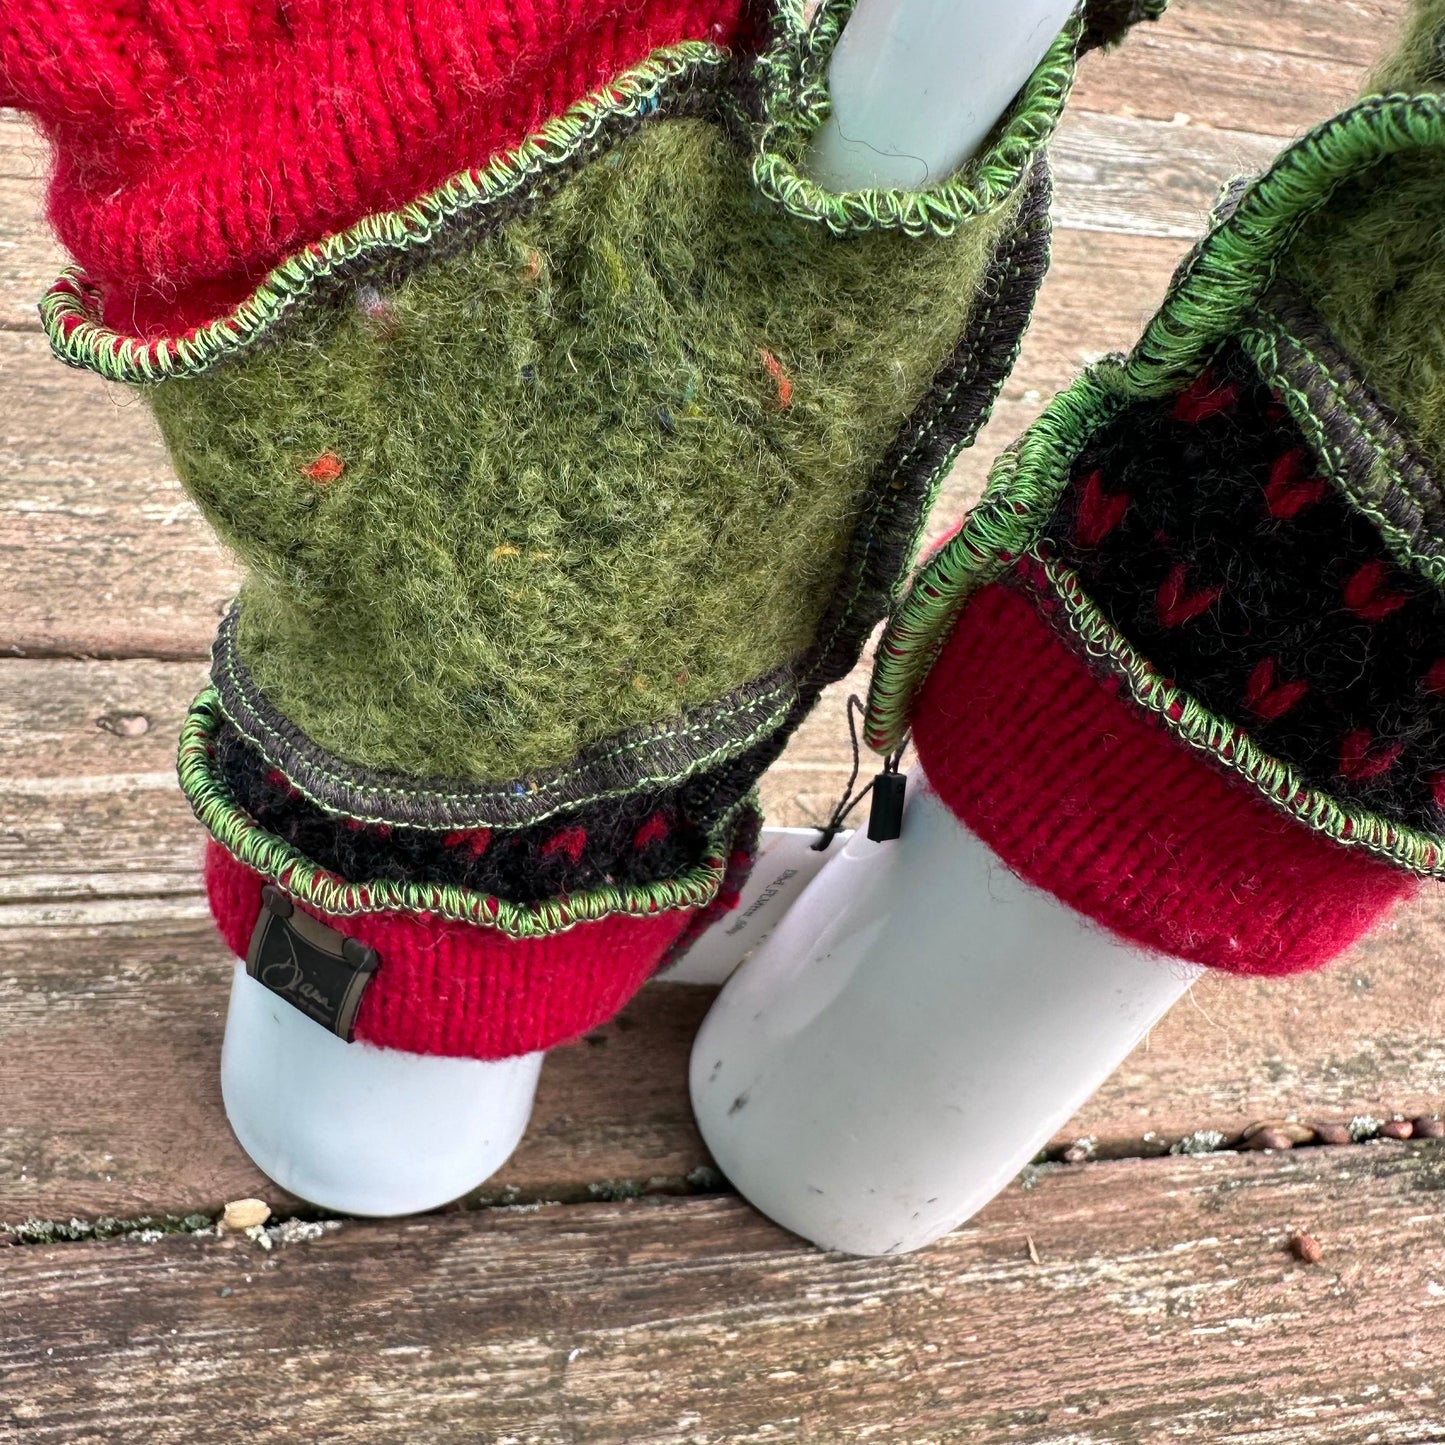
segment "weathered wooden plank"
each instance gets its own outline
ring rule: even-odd
[[[184,658],[205,656],[223,605],[240,578],[175,480],[152,420],[137,395],[54,363],[42,335],[0,332],[0,375],[5,378],[0,428],[0,654],[57,653]]]
[[[730,1198],[656,1200],[457,1215],[420,1222],[344,1226],[264,1253],[243,1237],[91,1243],[0,1249],[0,1370],[15,1438],[52,1445],[207,1445],[234,1442],[471,1440],[526,1445],[762,1445],[766,1442],[959,1441],[1361,1445],[1445,1440],[1440,1364],[1445,1338],[1445,1254],[1439,1225],[1445,1158],[1440,1146],[1370,1146],[1287,1155],[1096,1164],[1054,1171],[1029,1190],[1014,1187],[951,1239],[910,1258],[852,1260],[810,1251]],[[1322,1262],[1302,1265],[1284,1247],[1302,1226],[1322,1243]]]
[[[27,1217],[114,1216],[216,1209],[227,1199],[259,1194],[280,1206],[290,1200],[252,1166],[228,1131],[220,1099],[218,1064],[232,962],[205,919],[189,923],[0,931],[0,1220],[13,1224]],[[685,1059],[713,991],[685,985],[656,985],[618,1021],[548,1060],[527,1140],[491,1188],[515,1187],[533,1196],[569,1197],[602,1180],[677,1180],[707,1159],[693,1126],[685,1088]]]
[[[64,262],[61,250],[50,238],[44,222],[41,187],[38,181],[0,176],[0,329],[39,330],[36,302]],[[3,155],[3,132],[0,132],[0,155]]]
[[[205,681],[206,669],[198,664],[0,660],[0,906],[100,899],[169,900],[197,893],[201,834],[175,781],[175,742],[187,705]]]
[[[39,329],[35,302],[62,262],[62,253],[50,236],[44,220],[43,183],[47,168],[46,146],[17,113],[0,108],[0,329]]]
[[[190,702],[205,683],[209,670],[200,663],[169,663],[144,660],[79,662],[66,660],[33,661],[0,659],[0,779],[80,780],[129,773],[174,771],[177,732]]]
[[[1246,5],[1238,0],[1173,0],[1157,31],[1255,51],[1267,57],[1281,54],[1339,61],[1362,69],[1368,67],[1390,42],[1408,8],[1409,0],[1254,0]],[[1130,38],[1131,46],[1143,37],[1157,32],[1155,26],[1142,26]]]
[[[1287,138],[1351,103],[1361,90],[1368,70],[1387,49],[1407,8],[1404,0],[1373,0],[1365,5],[1334,0],[1275,0],[1243,6],[1235,0],[1176,0],[1160,22],[1138,26],[1120,51],[1093,54],[1083,61],[1072,102],[1079,109],[1105,114],[1167,121],[1184,114],[1192,125]]]
[[[1107,115],[1284,138],[1348,105],[1358,94],[1368,60],[1373,58],[1374,48],[1361,52],[1357,63],[1195,40],[1171,28],[1143,27],[1120,53],[1094,53],[1083,61],[1073,103],[1084,109]]]
[[[1057,186],[1054,214],[1057,224],[1063,228],[1192,239],[1199,234],[1222,184],[1234,175],[1254,172],[1271,163],[1281,147],[1278,137],[1075,110],[1065,116],[1051,151]]]
[[[248,1194],[285,1198],[250,1166],[230,1136],[219,1101],[217,1070],[230,962],[207,922],[148,918],[103,924],[0,928],[0,1219],[184,1212]],[[1198,1130],[1213,1129],[1232,1139],[1255,1120],[1296,1116],[1307,1122],[1434,1112],[1445,1106],[1445,1005],[1434,982],[1434,961],[1445,933],[1445,903],[1436,899],[1326,973],[1274,983],[1211,977],[1200,982],[1054,1141],[1056,1148],[1086,1138],[1103,1154],[1149,1153]],[[531,1130],[518,1152],[488,1187],[550,1197],[609,1179],[677,1179],[709,1161],[693,1128],[686,1090],[687,1055],[713,991],[698,986],[656,984],[591,1041],[551,1055]]]

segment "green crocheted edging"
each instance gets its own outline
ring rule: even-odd
[[[751,173],[760,192],[795,217],[820,222],[837,235],[876,230],[898,230],[910,235],[949,235],[963,222],[996,209],[1015,192],[1038,153],[1054,131],[1072,87],[1084,14],[1081,4],[1026,83],[987,151],[945,182],[918,191],[872,188],[832,193],[803,175],[798,167],[807,145],[832,108],[826,83],[826,63],[852,9],[853,0],[823,0],[809,26],[804,26],[802,0],[789,0],[783,8],[784,39],[759,58],[755,70],[761,85],[765,116]]]
[[[1244,730],[1210,712],[1192,695],[1162,678],[1119,632],[1085,593],[1071,568],[1031,551],[1030,555],[1047,577],[1051,594],[1062,604],[1066,619],[1093,665],[1104,665],[1124,682],[1137,706],[1156,715],[1180,739],[1246,779],[1270,801],[1313,830],[1341,844],[1360,848],[1420,876],[1445,877],[1445,838],[1388,820],[1368,810],[1354,807],[1309,786],[1289,765],[1261,749]]]
[[[197,374],[258,341],[290,310],[338,272],[386,254],[423,249],[461,222],[521,195],[547,174],[571,164],[618,121],[651,113],[672,93],[708,74],[720,74],[731,61],[730,53],[710,43],[690,41],[662,49],[543,125],[514,150],[493,158],[486,167],[458,173],[434,190],[397,211],[375,214],[287,258],[269,273],[254,292],[227,314],[182,335],[148,340],[116,332],[100,319],[100,297],[81,267],[71,266],[53,283],[39,305],[43,324],[55,354],[68,364],[92,370],[113,381],[141,383]]]
[[[1176,273],[1166,299],[1127,358],[1123,376],[1136,396],[1161,396],[1190,375],[1206,347],[1237,331],[1272,278],[1277,260],[1303,224],[1345,180],[1392,157],[1445,146],[1445,96],[1431,94],[1370,96],[1312,130],[1278,157],[1272,166],[1243,190],[1236,205],[1193,250]]]
[[[869,747],[885,755],[898,749],[906,733],[911,704],[968,596],[1006,571],[1037,539],[1068,484],[1072,463],[1093,431],[1130,404],[1116,379],[1120,361],[1106,358],[1053,399],[1038,420],[995,463],[982,499],[966,516],[960,529],[925,562],[887,623],[877,649],[866,709],[864,737]]]
[[[608,886],[532,904],[521,904],[452,885],[409,884],[383,880],[357,885],[318,867],[294,847],[260,826],[234,801],[218,771],[211,739],[221,714],[215,689],[207,688],[195,700],[182,727],[178,758],[180,784],[198,820],[223,847],[244,864],[274,881],[291,896],[333,917],[389,912],[421,914],[494,928],[512,938],[532,938],[556,934],[576,925],[614,914],[638,917],[704,906],[713,901],[722,886],[731,837],[740,819],[758,804],[751,794],[723,816],[710,839],[709,859],[677,878],[640,886]]]
[[[478,828],[505,831],[531,827],[568,811],[677,784],[739,756],[779,730],[795,705],[800,685],[790,675],[766,691],[726,709],[713,709],[688,724],[652,729],[590,754],[584,764],[550,771],[541,778],[515,779],[488,795],[485,789],[438,788],[410,778],[369,775],[365,769],[351,768],[307,739],[292,723],[290,737],[241,664],[230,629],[236,613],[232,607],[213,652],[215,711],[271,765],[286,775],[289,786],[321,810],[368,825]],[[576,785],[597,777],[630,754],[644,755],[662,739],[689,747],[735,717],[756,716],[747,730],[691,756],[685,769],[642,773],[624,782],[585,789]],[[503,804],[519,790],[530,796],[544,790],[557,798],[553,805],[513,817]],[[430,809],[446,816],[424,822],[385,810],[384,800],[403,796],[416,811]]]
[[[756,135],[753,174],[760,191],[796,217],[821,223],[836,234],[895,229],[909,235],[952,235],[961,222],[995,211],[1013,196],[1056,125],[1071,87],[1082,26],[1082,5],[1030,78],[989,149],[949,181],[922,191],[868,190],[831,194],[797,173],[793,160],[828,110],[824,66],[855,0],[827,0],[809,24],[800,0],[781,0],[774,42],[752,67],[762,98],[762,114],[750,119],[720,90],[734,60],[728,51],[706,42],[690,41],[659,50],[481,169],[464,171],[400,210],[370,216],[282,261],[232,311],[180,336],[147,339],[118,332],[103,322],[99,292],[80,266],[67,267],[39,304],[44,329],[59,360],[120,382],[149,383],[198,374],[262,339],[283,316],[337,275],[384,256],[425,248],[464,221],[473,222],[605,146],[619,122],[653,115],[678,92],[712,83],[717,110],[728,106],[742,126]]]
[[[1033,543],[1067,484],[1068,467],[1096,428],[1134,400],[1167,395],[1196,375],[1211,347],[1242,330],[1273,276],[1276,260],[1302,224],[1348,177],[1393,156],[1445,146],[1445,97],[1434,95],[1372,96],[1321,125],[1286,150],[1265,173],[1248,185],[1178,269],[1164,302],[1127,358],[1106,358],[1057,396],[1019,442],[996,463],[985,495],[960,528],[919,571],[884,629],[870,686],[863,736],[870,747],[885,755],[897,749],[906,731],[909,708],[957,613],[972,592],[997,575]]]

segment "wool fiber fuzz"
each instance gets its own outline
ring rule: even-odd
[[[367,277],[311,325],[305,344],[268,346],[210,373],[157,386],[150,395],[179,473],[209,519],[252,569],[241,601],[241,648],[265,693],[317,743],[347,760],[397,772],[487,781],[546,767],[623,728],[663,720],[801,655],[836,582],[863,486],[969,321],[979,280],[1016,203],[947,238],[875,232],[839,238],[760,202],[735,142],[703,120],[659,122],[581,172],[540,207],[469,249],[394,280]]]

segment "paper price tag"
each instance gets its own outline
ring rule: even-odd
[[[678,963],[659,977],[665,982],[719,985],[764,941],[828,859],[845,845],[852,833],[843,831],[835,836],[826,850],[818,851],[813,848],[819,837],[818,829],[764,828],[761,835],[760,853],[742,893],[739,906],[719,919],[688,951]]]

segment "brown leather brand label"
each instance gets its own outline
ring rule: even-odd
[[[381,960],[375,950],[303,913],[279,888],[269,885],[263,891],[263,905],[253,931],[246,961],[247,973],[317,1023],[348,1042],[352,1040],[357,1009]]]

